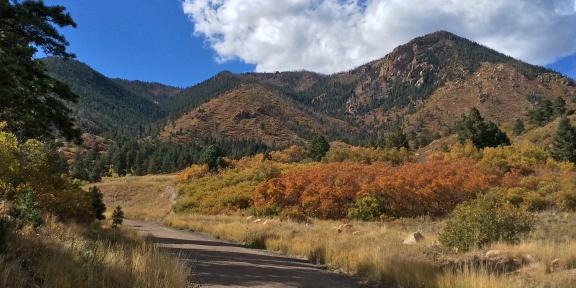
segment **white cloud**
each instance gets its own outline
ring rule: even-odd
[[[383,56],[399,45],[415,37],[439,30],[446,30],[481,43],[502,52],[534,64],[548,64],[561,57],[576,53],[576,0],[352,0],[183,0],[183,9],[193,22],[196,35],[204,36],[221,61],[237,58],[255,65],[257,71],[309,70],[318,72],[331,73],[352,68]]]

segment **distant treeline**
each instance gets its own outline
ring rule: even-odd
[[[115,174],[122,176],[129,174],[134,175],[141,175],[177,172],[193,164],[199,163],[204,149],[210,144],[220,147],[227,157],[234,159],[270,150],[265,144],[246,140],[224,140],[204,139],[198,143],[174,143],[151,140],[139,141],[128,139],[120,139],[111,144],[106,151],[98,151],[94,149],[78,152],[70,168],[72,177],[92,182],[99,181],[103,176]]]

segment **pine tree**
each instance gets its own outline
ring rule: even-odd
[[[314,160],[315,161],[320,161],[326,154],[329,150],[330,149],[330,145],[327,141],[323,136],[316,136],[311,142],[311,143],[308,150],[308,157]]]
[[[201,157],[200,162],[204,164],[207,164],[210,171],[218,171],[224,164],[224,162],[222,158],[224,154],[221,148],[215,145],[210,145],[210,146],[206,148],[203,152]]]
[[[106,206],[103,201],[103,195],[99,188],[96,186],[92,186],[94,187],[89,188],[89,192],[92,198],[92,203],[94,214],[96,219],[100,220],[104,220],[105,218],[104,213],[106,210]]]
[[[518,136],[525,132],[525,127],[524,123],[521,119],[517,119],[514,125],[513,130],[513,134],[516,136]]]
[[[385,148],[409,148],[409,144],[408,139],[401,126],[399,125],[393,125],[386,134],[383,141],[382,146]]]
[[[116,228],[117,226],[122,224],[124,219],[124,213],[121,207],[122,206],[117,206],[113,212],[112,217],[112,227]]]
[[[503,145],[510,145],[510,141],[506,134],[500,130],[496,124],[490,121],[485,121],[478,110],[476,108],[472,108],[468,114],[462,116],[462,119],[456,123],[454,128],[456,133],[458,134],[458,138],[461,143],[464,143],[470,139],[477,148],[491,147],[495,147]]]
[[[561,97],[557,97],[553,103],[552,105],[552,109],[555,116],[563,116],[566,112],[566,104],[565,100]]]
[[[76,128],[68,105],[77,101],[78,97],[63,83],[47,75],[42,63],[34,57],[40,48],[46,55],[64,58],[71,58],[75,55],[66,52],[67,42],[56,27],[77,26],[63,6],[46,6],[43,1],[18,1],[0,0],[0,94],[2,98],[0,102],[0,122],[7,121],[9,130],[16,134],[21,141],[31,138],[53,138],[55,131],[69,140],[80,142],[80,131]]]
[[[556,134],[553,139],[552,150],[552,154],[554,158],[559,161],[568,161],[576,163],[576,128],[573,127],[567,117],[562,117],[559,124]]]

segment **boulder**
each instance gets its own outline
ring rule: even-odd
[[[410,245],[415,244],[419,242],[424,239],[424,236],[419,232],[415,232],[413,233],[412,233],[407,237],[404,239],[403,244]]]

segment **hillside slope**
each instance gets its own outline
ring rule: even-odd
[[[164,117],[164,113],[157,104],[148,99],[125,88],[113,80],[99,73],[83,63],[71,60],[67,61],[54,58],[43,59],[49,75],[69,85],[73,92],[79,96],[79,101],[72,106],[79,127],[85,132],[101,135],[106,134],[116,134],[135,137],[141,135],[146,126]]]
[[[243,84],[199,106],[165,127],[161,134],[163,139],[170,138],[174,141],[188,141],[198,136],[235,140],[255,140],[263,142],[268,146],[281,147],[296,143],[302,144],[315,135],[334,135],[341,138],[348,138],[361,133],[358,129],[341,120],[336,119],[315,112],[309,111],[280,96],[273,91],[259,84]]]

